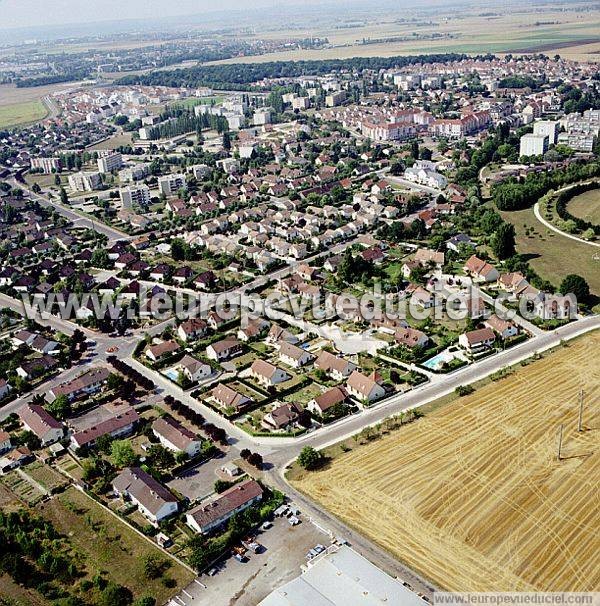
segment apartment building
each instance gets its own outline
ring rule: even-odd
[[[110,173],[121,168],[123,164],[122,157],[120,153],[111,153],[104,156],[99,157],[97,161],[98,169],[99,173]]]
[[[160,193],[166,196],[172,196],[177,194],[178,190],[186,186],[185,174],[177,173],[179,174],[173,174],[162,176],[158,178],[158,184]]]
[[[145,185],[140,185],[138,186],[130,186],[126,188],[120,188],[119,193],[121,202],[124,208],[130,209],[135,205],[144,207],[149,205],[151,201],[151,196],[149,188]]]
[[[56,157],[51,157],[49,158],[31,158],[31,169],[36,170],[42,170],[44,174],[49,174],[54,172],[58,172],[62,169],[62,165],[60,159]]]
[[[101,183],[100,173],[94,172],[83,173],[85,172],[80,172],[70,175],[68,178],[69,187],[74,191],[79,191],[83,192],[88,191],[92,191],[98,188]]]

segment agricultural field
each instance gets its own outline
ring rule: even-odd
[[[259,56],[235,57],[221,63],[247,63],[283,60],[322,59],[456,52],[473,53],[526,53],[543,52],[549,55],[557,53],[566,58],[599,62],[600,39],[598,28],[600,24],[600,13],[596,10],[579,13],[562,12],[559,7],[550,9],[546,6],[530,6],[528,11],[508,11],[504,13],[476,15],[457,12],[447,19],[435,13],[430,13],[430,18],[419,22],[409,20],[404,22],[384,15],[374,17],[363,23],[345,27],[339,23],[308,29],[275,30],[263,33],[265,38],[280,39],[289,37],[314,36],[329,38],[330,46],[324,49],[283,51]]]
[[[592,293],[600,296],[600,258],[597,247],[575,241],[560,235],[545,227],[535,218],[533,208],[517,211],[500,213],[505,220],[513,224],[516,230],[516,242],[517,252],[528,256],[529,263],[540,276],[558,287],[565,276],[571,273],[579,274],[587,280]]]
[[[363,533],[442,588],[455,591],[595,591],[600,585],[600,509],[597,505],[597,488],[600,482],[600,365],[596,357],[600,347],[600,332],[595,332],[478,389],[471,395],[438,408],[419,421],[333,459],[321,471],[300,473],[292,483],[348,524]],[[577,431],[579,389],[585,390],[583,432]],[[557,430],[564,424],[562,459],[557,459]]]
[[[572,198],[569,202],[567,208],[570,213],[576,217],[600,225],[600,189],[595,189],[583,193]]]
[[[29,124],[42,119],[47,115],[47,111],[43,103],[38,100],[14,104],[0,105],[0,128],[5,128]]]

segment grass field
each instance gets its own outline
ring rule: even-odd
[[[583,193],[573,198],[569,201],[567,209],[573,215],[584,220],[600,225],[600,189],[595,189]]]
[[[42,119],[47,115],[47,111],[43,103],[38,100],[0,106],[0,128],[5,128],[28,124]]]
[[[67,536],[91,575],[103,569],[112,581],[128,587],[136,597],[143,595],[150,595],[156,598],[158,604],[164,603],[175,593],[175,589],[166,588],[160,580],[149,580],[144,576],[141,561],[142,557],[151,553],[161,555],[159,550],[143,539],[85,495],[71,487],[50,501],[37,507],[36,511],[51,521],[58,531]],[[185,587],[193,580],[194,575],[183,567],[170,560],[171,564],[165,575],[173,579],[178,587]]]
[[[456,400],[392,434],[339,456],[321,471],[302,474],[293,484],[348,524],[360,531],[441,587],[459,591],[536,590],[593,591],[600,587],[600,512],[597,489],[600,482],[600,365],[596,356],[600,346],[600,332],[596,331],[504,378],[478,389],[473,395]],[[579,388],[586,390],[586,404],[583,433],[576,432]],[[556,459],[556,434],[560,423],[564,424],[563,460]]]
[[[531,266],[544,278],[548,280],[558,288],[565,275],[572,273],[581,275],[588,281],[591,290],[595,295],[600,295],[600,258],[598,258],[597,248],[571,240],[544,227],[535,217],[532,208],[520,211],[510,212],[501,212],[502,217],[515,226],[516,234],[517,251],[529,256]]]

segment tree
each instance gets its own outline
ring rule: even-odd
[[[223,480],[217,479],[214,484],[214,489],[216,493],[220,494],[232,486],[234,486],[232,482],[225,481]]]
[[[164,558],[159,555],[154,553],[151,553],[141,558],[143,571],[145,577],[150,580],[159,578],[169,566],[169,562]]]
[[[175,458],[172,452],[171,452],[161,445],[157,444],[150,447],[148,451],[148,456],[151,461],[153,466],[161,470],[165,470],[171,468],[175,463]]]
[[[64,187],[61,187],[60,190],[60,199],[62,204],[64,205],[68,205],[69,201],[69,199]]]
[[[110,267],[111,263],[109,258],[108,253],[105,249],[98,249],[93,252],[91,259],[91,263],[94,267],[101,268],[105,269]]]
[[[323,458],[322,454],[309,445],[303,448],[298,457],[298,462],[303,468],[307,470],[311,470],[317,468],[321,463]]]
[[[101,593],[98,600],[99,606],[128,606],[132,603],[133,597],[131,591],[126,587],[112,583],[109,583]]]
[[[54,416],[59,419],[63,419],[67,417],[71,411],[71,406],[67,396],[63,394],[59,394],[47,407],[48,411]]]
[[[229,131],[225,131],[223,134],[223,148],[228,151],[231,149],[231,137]]]
[[[491,244],[493,252],[500,261],[511,257],[516,253],[515,238],[515,229],[512,224],[504,223],[495,231]]]
[[[563,280],[560,287],[560,292],[565,295],[573,293],[578,301],[585,301],[589,298],[590,292],[589,286],[586,280],[582,276],[575,274],[568,274]]]
[[[115,440],[111,445],[111,457],[116,466],[123,468],[133,465],[136,461],[137,457],[133,450],[131,443],[127,440]]]

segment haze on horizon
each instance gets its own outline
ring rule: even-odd
[[[156,19],[227,11],[261,9],[314,8],[324,4],[329,7],[333,6],[356,5],[356,1],[340,0],[267,0],[222,0],[218,3],[208,0],[129,0],[125,2],[120,0],[0,0],[0,29],[27,28],[112,21]]]

